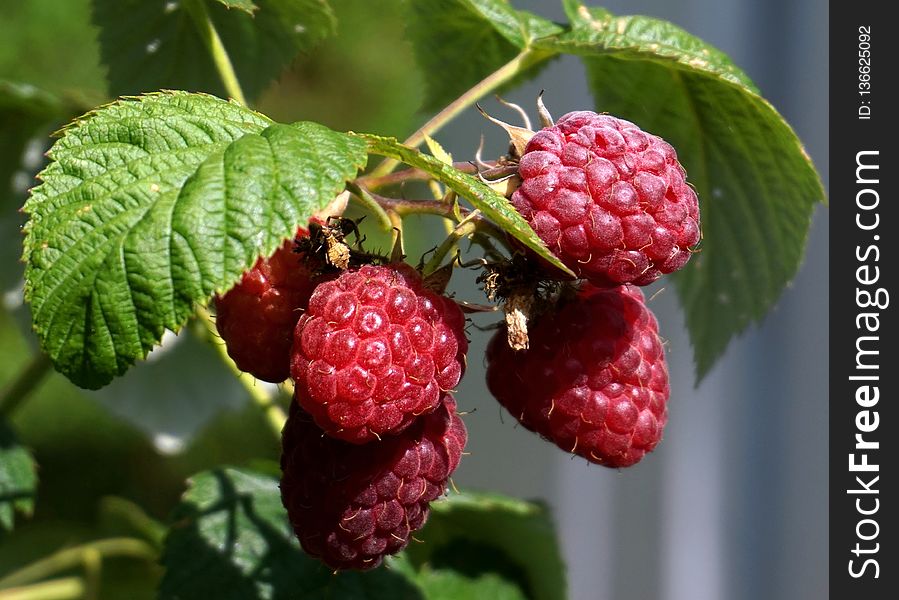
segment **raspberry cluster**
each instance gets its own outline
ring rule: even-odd
[[[588,111],[567,113],[554,124],[536,133],[528,142],[519,164],[520,187],[512,194],[511,202],[559,259],[579,276],[603,287],[627,283],[645,285],[684,266],[700,238],[698,199],[694,191],[686,182],[684,171],[673,148],[661,138],[644,132],[631,122]]]
[[[449,391],[455,387],[463,374],[468,343],[464,333],[465,318],[458,306],[451,300],[427,288],[419,272],[406,264],[368,265],[316,277],[286,243],[269,259],[260,260],[229,293],[217,300],[219,330],[238,366],[262,379],[278,382],[291,375],[295,381],[295,394],[282,438],[282,499],[303,549],[334,569],[369,569],[381,564],[383,557],[405,548],[412,532],[424,526],[431,502],[441,496],[460,459],[468,435]]]
[[[286,244],[271,257],[258,262],[229,293],[216,299],[219,331],[238,367],[273,383],[293,378],[294,398],[282,436],[282,500],[303,549],[333,569],[371,569],[406,546],[413,532],[425,525],[431,503],[443,494],[468,438],[451,393],[465,371],[468,345],[460,306],[441,293],[447,282],[436,251],[427,281],[412,266],[349,248],[342,236],[358,230],[354,221],[329,221],[298,232],[298,245]],[[668,373],[657,323],[639,287],[684,266],[700,237],[698,202],[671,145],[626,121],[590,112],[572,112],[518,145],[520,186],[511,194],[511,202],[548,246],[583,282],[544,281],[552,276],[525,252],[507,258],[488,252],[487,273],[480,277],[490,298],[504,298],[507,325],[499,328],[486,349],[488,389],[521,424],[565,450],[607,467],[618,468],[636,464],[660,442],[667,419]]]

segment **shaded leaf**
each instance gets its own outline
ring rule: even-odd
[[[281,502],[277,478],[244,470],[228,468],[198,474],[191,479],[189,488],[173,515],[173,524],[166,540],[162,561],[167,570],[160,586],[160,596],[163,600],[213,598],[224,600],[293,599],[425,600],[416,586],[397,569],[379,568],[367,573],[347,572],[335,574],[321,563],[307,556],[300,548]]]
[[[513,58],[539,38],[559,33],[562,29],[555,24],[530,13],[513,9],[506,0],[408,0],[408,20],[407,33],[416,51],[416,57],[425,76],[426,90],[425,109],[435,109],[454,98]],[[549,53],[532,57],[532,66],[546,58]]]
[[[501,599],[563,600],[567,595],[565,568],[549,512],[543,505],[491,494],[465,492],[450,495],[444,500],[432,504],[431,515],[425,528],[415,536],[424,543],[411,545],[405,554],[429,600],[450,600],[454,598]]]
[[[823,187],[811,161],[794,132],[772,106],[760,96],[749,78],[718,50],[669,23],[645,17],[616,17],[601,9],[587,9],[570,0],[565,5],[575,18],[572,32],[541,42],[557,50],[583,55],[598,110],[631,120],[674,145],[700,200],[703,237],[701,252],[675,277],[693,346],[698,380],[706,374],[734,336],[765,315],[796,272],[801,262],[814,205],[824,199]]]
[[[99,36],[103,61],[109,68],[110,93],[123,95],[169,88],[225,94],[215,66],[185,5],[189,0],[170,2],[159,0],[94,0],[94,22],[101,28]],[[208,11],[228,53],[247,98],[255,98],[299,53],[308,51],[325,37],[332,34],[336,25],[332,11],[326,0],[257,0],[253,3],[246,0],[219,0],[208,5]],[[254,3],[259,8],[251,16],[243,6]],[[230,6],[244,10],[229,10]]]
[[[95,29],[91,26],[90,17],[91,0],[29,0],[25,2],[3,1],[0,19],[0,78],[28,83],[55,95],[77,99],[83,104],[93,105],[104,100],[106,86]]]
[[[423,170],[467,200],[485,216],[562,271],[573,276],[572,272],[559,261],[546,247],[530,226],[512,206],[508,200],[474,177],[462,172],[432,156],[427,155],[407,146],[401,144],[394,139],[370,135],[358,135],[369,143],[369,152],[402,161],[406,164]]]
[[[260,8],[250,0],[215,0],[228,8],[232,8],[242,10],[251,15]]]
[[[34,461],[29,453],[19,442],[5,419],[0,418],[0,534],[5,530],[12,530],[14,522],[14,513],[18,512],[30,516],[33,510],[37,484],[37,475]]]

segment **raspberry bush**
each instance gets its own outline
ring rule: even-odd
[[[676,286],[693,343],[698,382],[734,336],[765,314],[800,264],[810,211],[824,197],[819,178],[791,128],[725,54],[669,23],[563,1],[567,22],[558,24],[499,0],[396,0],[396,12],[320,0],[183,0],[178,3],[94,0],[90,6],[103,68],[45,77],[59,86],[0,80],[0,120],[17,157],[34,137],[49,151],[25,202],[24,240],[12,234],[24,263],[24,292],[39,350],[0,397],[0,533],[26,546],[31,513],[37,526],[67,512],[46,490],[73,489],[72,479],[57,480],[56,463],[40,464],[46,487],[40,496],[36,462],[7,419],[52,370],[84,390],[112,389],[143,372],[148,402],[171,405],[175,422],[205,410],[218,419],[198,439],[185,441],[138,418],[159,451],[186,454],[179,463],[127,464],[127,473],[140,473],[137,489],[160,488],[153,502],[135,503],[88,490],[85,513],[108,529],[65,551],[85,573],[55,582],[58,554],[0,577],[0,589],[17,586],[37,595],[45,584],[78,586],[93,597],[139,597],[154,589],[163,598],[444,598],[450,589],[467,598],[565,598],[564,568],[546,507],[465,487],[466,420],[492,418],[497,402],[530,432],[600,467],[640,469],[650,452],[664,452],[663,429],[682,399],[670,397],[670,378],[690,378],[666,368],[664,334],[641,287],[663,280]],[[554,56],[583,56],[596,102],[553,120],[552,105],[565,106],[566,90],[546,89],[532,109],[484,100],[536,75]],[[505,128],[504,153],[488,156],[472,138],[469,155],[452,157],[438,141],[444,127],[480,102],[487,118]],[[412,99],[383,84],[395,61],[366,62],[373,44],[409,52],[389,35],[366,28],[381,18],[404,30],[424,86]],[[116,596],[109,556],[136,563],[128,593]],[[458,391],[468,365],[487,363],[480,396]],[[390,126],[358,127],[359,107],[393,114]],[[378,76],[349,85],[333,86],[339,74],[373,68]],[[407,136],[414,116],[416,98],[435,115]],[[224,412],[232,395],[253,400],[237,419]],[[485,329],[492,335],[485,353],[473,342]],[[754,231],[778,240],[776,256]],[[352,18],[347,34],[336,28],[341,14]],[[102,473],[112,451],[90,467]],[[363,132],[391,130],[405,140]],[[63,124],[51,146],[45,133]],[[5,195],[12,172],[0,171]]]

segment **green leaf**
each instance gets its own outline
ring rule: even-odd
[[[260,8],[250,0],[215,0],[228,8],[233,8],[241,10],[251,15]]]
[[[566,12],[572,20],[571,30],[555,37],[540,40],[534,45],[548,50],[591,57],[602,56],[661,63],[669,68],[693,72],[705,72],[722,80],[737,84],[753,92],[758,91],[750,79],[724,53],[673,24],[663,20],[641,16],[616,16],[604,9],[587,8],[571,0],[566,1]]]
[[[109,69],[110,91],[114,96],[168,88],[204,91],[220,95],[225,94],[216,69],[184,3],[203,0],[185,0],[178,2],[135,0],[94,0],[94,21],[99,27],[102,58]],[[228,52],[245,94],[254,99],[300,53],[309,51],[335,30],[336,24],[332,11],[326,0],[238,0],[220,1],[208,5],[208,12]],[[258,5],[258,9],[251,17],[243,7],[250,4]],[[244,10],[228,10],[232,7]]]
[[[37,477],[35,464],[29,453],[18,441],[14,433],[5,420],[0,417],[0,533],[4,530],[13,530],[14,514],[17,511],[30,516],[33,510],[37,484]]]
[[[160,599],[216,598],[220,600],[302,599],[425,600],[413,582],[400,572],[406,569],[381,567],[366,573],[347,572],[335,574],[321,563],[309,557],[300,549],[281,502],[277,478],[244,470],[228,468],[200,473],[191,479],[189,488],[173,515],[173,524],[166,540],[162,563],[167,568],[160,587]]]
[[[415,536],[424,543],[411,545],[405,552],[411,567],[417,571],[416,581],[425,590],[428,600],[448,600],[459,598],[494,600],[500,599],[561,600],[567,596],[565,569],[551,519],[545,506],[496,495],[467,492],[449,495],[447,499],[432,504],[431,515],[425,528]]]
[[[124,371],[158,342],[166,328],[177,332],[197,303],[205,303],[213,293],[227,290],[260,255],[268,255],[316,210],[326,206],[365,160],[364,143],[314,124],[272,125],[268,119],[236,104],[205,95],[170,92],[121,101],[102,108],[69,126],[50,151],[51,163],[41,174],[42,182],[24,207],[30,219],[26,227],[26,299],[31,302],[35,331],[56,368],[81,387],[99,388]]]
[[[436,109],[457,96],[532,45],[535,39],[560,33],[561,28],[553,23],[530,13],[513,9],[506,0],[408,0],[408,20],[407,33],[416,51],[416,57],[425,76],[426,88],[425,109]]]
[[[570,0],[566,4],[569,14],[575,16],[572,32],[542,43],[560,51],[583,55],[598,110],[626,118],[674,145],[700,200],[703,237],[701,251],[675,279],[693,344],[698,380],[704,376],[724,350],[731,338],[765,315],[800,266],[814,205],[824,200],[824,190],[817,172],[794,132],[773,107],[761,97],[749,78],[718,50],[669,23],[645,17],[616,17],[603,10],[587,9]]]
[[[508,200],[477,179],[454,168],[433,157],[401,144],[396,139],[370,135],[358,135],[368,142],[369,152],[395,159],[425,171],[467,200],[485,216],[562,271],[574,277],[573,273],[554,256],[519,213],[512,207]]]

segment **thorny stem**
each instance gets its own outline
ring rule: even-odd
[[[525,49],[510,61],[489,75],[464,93],[429,120],[403,142],[406,146],[417,147],[423,143],[426,136],[432,136],[445,125],[462,112],[474,104],[484,96],[534,65],[550,57],[551,53],[530,49]],[[380,177],[391,173],[400,162],[395,159],[386,159],[370,174],[375,177]]]
[[[405,255],[405,249],[403,231],[403,220],[401,214],[394,210],[388,210],[386,213],[391,223],[393,233],[392,240],[392,244],[391,261],[396,262],[401,260]]]
[[[389,214],[393,212],[402,217],[412,214],[430,214],[444,217],[455,221],[454,208],[452,204],[443,201],[422,199],[416,200],[390,198],[369,192],[373,199]],[[507,244],[505,233],[492,222],[476,211],[471,211],[463,207],[458,208],[465,219],[470,219],[475,225],[476,230],[498,240],[502,244]]]
[[[91,562],[98,554],[101,559],[113,557],[128,557],[153,561],[158,559],[157,553],[147,542],[134,538],[107,538],[61,550],[29,564],[0,579],[0,588],[20,586],[44,579],[54,574],[84,565]]]
[[[262,411],[276,437],[280,438],[281,432],[287,417],[285,412],[274,397],[266,391],[265,387],[259,384],[253,376],[240,370],[227,353],[226,345],[215,336],[216,326],[214,320],[207,308],[202,307],[197,310],[198,317],[202,322],[209,340],[219,353],[220,357],[243,385],[252,400]]]
[[[12,383],[0,393],[0,416],[9,417],[28,396],[44,379],[52,371],[52,363],[47,355],[39,351],[20,372]]]
[[[227,94],[242,105],[246,106],[247,102],[227,51],[210,17],[205,4],[205,0],[186,0],[183,5],[193,21],[212,58]]]

